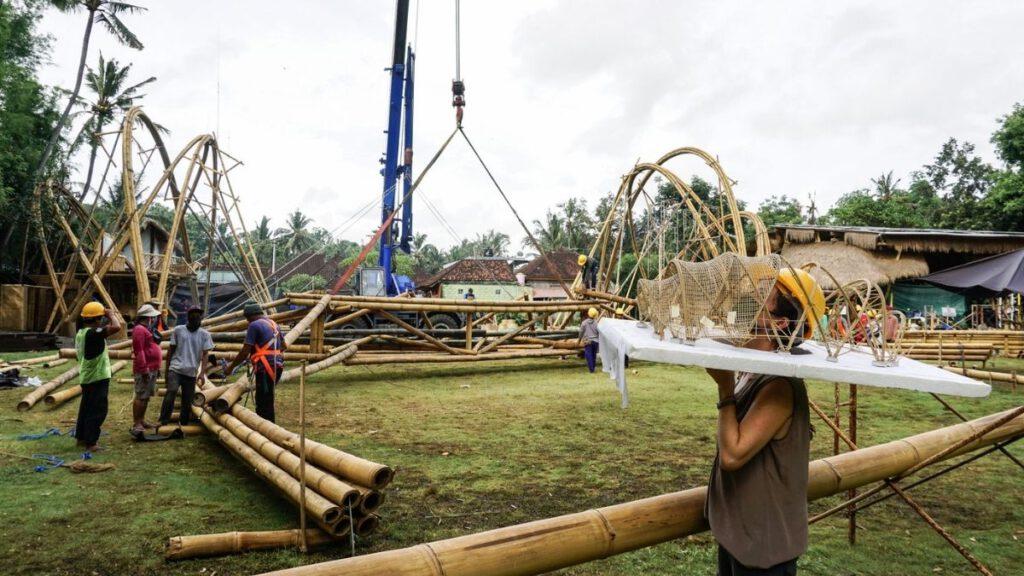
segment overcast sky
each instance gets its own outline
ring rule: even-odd
[[[770,195],[789,194],[804,200],[813,192],[822,208],[888,169],[903,178],[932,158],[950,136],[973,142],[988,161],[996,163],[989,140],[999,118],[1024,98],[1024,2],[749,2],[475,1],[462,2],[462,69],[467,87],[466,130],[527,222],[542,216],[545,209],[576,195],[594,205],[637,160],[652,160],[676,146],[698,146],[718,156],[727,173],[739,183],[735,194],[753,206]],[[393,1],[139,1],[149,12],[123,17],[146,46],[140,53],[120,46],[97,27],[89,62],[99,53],[134,63],[134,78],[157,77],[143,104],[151,117],[172,130],[168,143],[173,153],[196,134],[217,131],[224,150],[246,163],[231,175],[249,223],[265,213],[282,226],[286,213],[299,207],[320,226],[333,230],[382,193],[378,160],[384,148],[389,65],[394,23]],[[463,143],[455,142],[419,188],[454,229],[452,233],[417,199],[416,228],[440,247],[491,228],[509,233],[518,249],[521,229]],[[454,126],[449,85],[454,74],[454,1],[412,0],[409,40],[417,47],[416,159],[421,169]],[[55,37],[51,64],[40,72],[45,83],[72,86],[86,16],[47,13],[40,27]],[[378,224],[379,207],[341,235],[364,242]],[[712,176],[702,164],[689,160],[674,165],[680,176]]]

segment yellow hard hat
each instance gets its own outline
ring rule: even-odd
[[[583,254],[580,254],[577,259],[578,265],[583,266],[587,261],[587,256]]]
[[[588,311],[588,316],[591,318],[596,318],[598,315],[598,310],[595,308],[591,307]]]
[[[621,307],[620,307],[616,309],[616,314],[621,315],[625,315],[626,313],[625,308]]]
[[[806,339],[813,336],[815,328],[824,316],[826,310],[826,306],[824,294],[818,282],[807,272],[801,269],[785,268],[780,271],[777,282],[782,290],[797,301],[802,307],[807,317],[805,335]]]
[[[80,316],[83,318],[93,318],[103,316],[105,312],[104,306],[98,302],[90,301],[82,308]]]

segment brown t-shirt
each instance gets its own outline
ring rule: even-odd
[[[787,433],[781,438],[773,439],[738,470],[731,472],[722,470],[716,455],[708,488],[705,512],[716,540],[739,562],[750,568],[767,568],[793,559],[806,552],[808,540],[807,490],[810,436],[811,432],[806,389],[803,380],[769,375],[748,375],[748,382],[736,395],[736,418],[742,421],[762,388],[775,379],[787,380],[793,388],[793,414]]]

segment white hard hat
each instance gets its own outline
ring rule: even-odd
[[[160,315],[160,312],[155,309],[151,304],[145,304],[139,308],[137,312],[137,317],[155,317]]]

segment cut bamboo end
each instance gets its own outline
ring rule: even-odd
[[[364,489],[360,491],[360,498],[358,502],[358,509],[361,514],[368,515],[372,513],[382,506],[385,500],[385,494],[377,490]]]
[[[342,513],[337,521],[332,525],[330,535],[333,537],[338,538],[349,535],[352,523],[349,516],[343,513]]]
[[[380,517],[376,515],[368,515],[358,520],[355,526],[355,532],[357,536],[362,537],[368,536],[377,530],[380,525]]]

